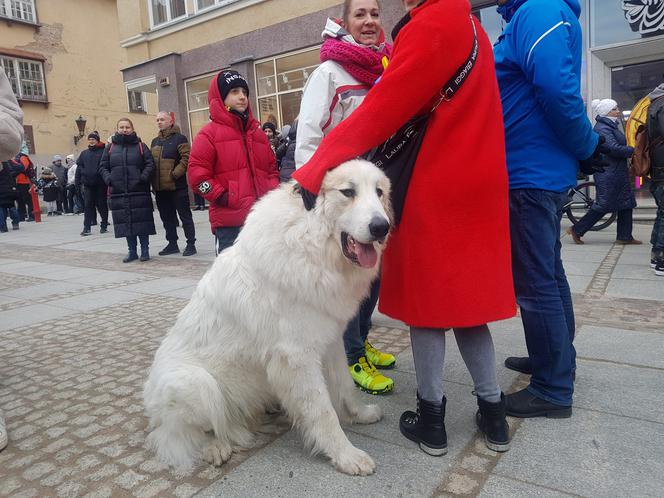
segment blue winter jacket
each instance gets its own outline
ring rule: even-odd
[[[510,189],[532,188],[561,192],[575,184],[579,161],[591,157],[598,143],[598,135],[593,132],[580,91],[582,47],[582,31],[578,19],[581,9],[578,0],[520,0],[515,2],[518,7],[493,48],[503,108]]]

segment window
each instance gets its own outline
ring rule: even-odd
[[[272,122],[279,128],[286,124],[291,124],[298,115],[304,86],[309,76],[319,64],[319,47],[262,61],[255,63],[255,71],[258,102],[256,117],[261,123]]]
[[[0,16],[24,21],[32,23],[36,23],[35,15],[34,0],[0,0]]]
[[[215,6],[219,7],[227,5],[237,2],[241,0],[195,0],[196,12],[201,11]]]
[[[186,4],[186,0],[148,0],[150,8],[151,25],[153,28],[173,21],[184,17],[187,15]]]
[[[145,100],[143,92],[132,90],[128,90],[128,102],[129,112],[140,113],[146,113],[147,111]]]
[[[46,101],[46,92],[43,71],[43,64],[37,61],[18,59],[0,56],[0,67],[4,70],[8,77],[13,91],[19,100]]]
[[[660,0],[646,2],[625,0],[610,2],[603,0],[590,0],[590,12],[591,46],[595,47],[645,38],[664,34],[664,3]]]
[[[208,90],[211,83],[217,72],[200,77],[185,82],[190,132],[190,138],[193,139],[203,126],[209,122]]]

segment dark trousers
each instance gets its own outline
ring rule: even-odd
[[[197,194],[194,194],[194,198],[195,204],[199,209],[201,209],[205,208],[205,199],[201,196]]]
[[[527,347],[532,364],[532,375],[528,390],[538,397],[558,405],[571,406],[574,387],[572,377],[576,364],[576,354],[573,342],[575,331],[575,320],[571,294],[561,259],[560,227],[563,207],[567,200],[567,192],[559,193],[536,189],[515,189],[510,191],[510,226],[513,272],[516,296],[520,309]]]
[[[660,184],[652,184],[651,188],[651,192],[657,204],[657,212],[651,236],[651,243],[653,251],[664,251],[664,183]]]
[[[69,212],[69,208],[66,193],[64,187],[60,187],[58,191],[58,197],[56,201],[57,207],[57,211],[62,213],[63,212]]]
[[[220,227],[215,230],[216,246],[216,254],[218,255],[225,249],[233,245],[238,236],[240,232],[242,227]]]
[[[8,230],[6,219],[9,215],[13,227],[19,227],[19,215],[17,209],[14,207],[0,207],[0,231],[4,232]]]
[[[366,356],[365,344],[371,325],[371,318],[379,297],[380,283],[380,278],[378,278],[371,284],[370,294],[361,304],[358,312],[349,322],[343,336],[343,341],[348,363],[350,365],[357,363],[362,356]]]
[[[69,204],[70,212],[79,213],[83,211],[83,204],[81,201],[79,192],[75,185],[71,184],[66,187],[67,200]]]
[[[194,244],[196,239],[195,236],[195,229],[191,209],[189,203],[189,197],[187,189],[178,189],[174,191],[162,191],[156,192],[155,197],[157,206],[166,234],[166,238],[169,243],[176,243],[178,239],[177,231],[178,221],[177,217],[179,216],[184,232],[187,244]]]
[[[629,208],[617,212],[617,240],[626,241],[631,241],[633,238],[632,234],[633,222],[633,209]],[[574,231],[580,238],[595,225],[606,213],[602,211],[591,209],[573,228]]]
[[[83,187],[84,195],[84,230],[88,232],[96,219],[96,213],[98,210],[101,220],[101,228],[104,228],[108,226],[108,214],[107,191],[106,185],[90,186]]]
[[[27,219],[32,219],[34,218],[32,198],[30,194],[30,184],[17,184],[17,191],[18,195],[17,204],[19,216],[20,221],[24,221]]]
[[[147,254],[149,249],[149,235],[140,235],[138,236],[126,237],[129,253],[134,255],[138,253],[137,252],[138,241],[140,241],[141,254]]]

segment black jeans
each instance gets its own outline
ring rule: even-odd
[[[84,205],[84,230],[89,231],[96,218],[96,211],[99,212],[101,219],[101,228],[104,228],[108,226],[108,214],[107,191],[106,185],[89,186],[83,187]]]
[[[166,233],[166,238],[169,243],[176,243],[178,239],[177,230],[178,223],[177,216],[180,218],[184,232],[187,244],[194,244],[196,239],[195,236],[195,229],[191,209],[189,203],[189,195],[187,189],[178,189],[174,191],[160,191],[155,194],[157,207]]]
[[[197,194],[194,194],[194,198],[195,204],[198,208],[202,208],[201,209],[205,207],[205,199],[201,196]]]
[[[633,224],[633,209],[629,208],[617,212],[617,240],[624,241],[629,241],[633,240],[632,232]],[[573,227],[574,231],[580,238],[597,223],[606,213],[592,209]]]
[[[64,187],[60,187],[58,191],[58,197],[56,202],[57,206],[57,211],[62,213],[65,212],[69,212],[68,200],[66,194]]]
[[[17,191],[18,195],[17,204],[19,216],[20,221],[24,221],[27,219],[34,219],[34,210],[33,205],[32,198],[30,194],[30,184],[17,184]]]
[[[74,184],[68,184],[66,190],[66,192],[70,210],[69,212],[75,213],[79,213],[83,211],[83,205],[80,199],[78,190]]]
[[[218,255],[225,249],[233,245],[240,232],[242,227],[220,227],[215,230],[216,242],[216,254]]]

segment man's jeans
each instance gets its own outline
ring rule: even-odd
[[[535,189],[516,189],[510,191],[510,227],[513,271],[515,290],[524,329],[527,348],[532,364],[532,375],[528,390],[538,397],[561,406],[572,405],[573,385],[572,375],[576,365],[576,354],[573,344],[575,325],[572,299],[561,258],[560,228],[563,206],[567,200],[567,194]]]
[[[15,207],[0,207],[0,230],[5,231],[8,229],[6,220],[8,215],[11,220],[13,226],[19,226],[19,213]]]
[[[361,303],[359,311],[349,322],[343,336],[344,345],[347,358],[348,364],[352,365],[358,362],[360,357],[366,356],[365,344],[371,325],[371,317],[375,308],[379,296],[380,284],[380,278],[378,278],[372,283],[369,296]]]
[[[220,227],[216,228],[215,235],[215,243],[216,255],[218,255],[225,249],[232,246],[239,235],[242,227]]]
[[[633,208],[617,211],[617,235],[616,240],[627,242],[633,240],[632,232],[633,230]],[[574,231],[580,238],[595,225],[606,213],[591,208],[588,212],[573,228]]]
[[[657,204],[657,213],[651,236],[651,243],[653,251],[664,251],[664,184],[653,184],[651,187],[651,192]]]

